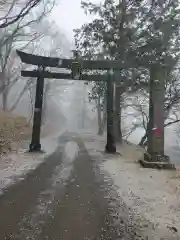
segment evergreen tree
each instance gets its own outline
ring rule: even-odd
[[[92,14],[96,17],[92,22],[85,24],[79,29],[75,29],[75,39],[76,47],[81,53],[83,57],[93,59],[119,59],[122,69],[119,73],[119,78],[124,81],[125,86],[129,89],[128,86],[131,85],[131,90],[136,91],[143,88],[148,92],[148,87],[150,75],[150,70],[152,65],[156,65],[158,70],[162,66],[166,66],[168,79],[170,74],[172,73],[179,59],[179,26],[180,22],[179,7],[180,0],[159,1],[157,0],[148,5],[147,1],[119,0],[119,2],[111,0],[104,0],[104,2],[100,4],[93,4],[90,2],[83,2],[82,7],[87,14]],[[92,89],[91,98],[95,97],[102,88],[100,86],[99,91],[94,92],[95,87]],[[97,85],[96,90],[98,89],[99,85]]]

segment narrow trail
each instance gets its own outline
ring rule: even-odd
[[[0,210],[1,214],[0,223],[0,239],[17,239],[21,240],[30,239],[62,239],[66,240],[73,239],[116,239],[108,236],[107,208],[108,209],[107,203],[102,193],[101,188],[96,180],[93,170],[93,164],[86,150],[82,141],[77,136],[73,137],[69,134],[59,137],[59,146],[55,152],[50,156],[35,170],[29,173],[24,180],[11,186],[5,190],[4,194],[0,198]],[[68,141],[74,141],[78,146],[79,150],[75,157],[74,161],[67,162],[65,158],[64,149]]]
[[[108,188],[103,181],[103,177],[97,174],[95,163],[88,154],[83,142],[78,135],[71,133],[66,133],[59,137],[59,146],[54,153],[45,160],[37,169],[29,173],[25,179],[9,187],[0,198],[0,211],[1,215],[0,222],[0,240],[19,240],[77,240],[102,240],[133,239],[129,229],[126,230],[123,220],[121,225],[122,229],[119,231],[117,225],[114,224],[114,216],[112,213],[113,210],[107,195]]]

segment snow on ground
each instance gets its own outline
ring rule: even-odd
[[[77,156],[78,152],[79,149],[77,144],[75,143],[77,142],[69,141],[65,146],[65,153],[64,153],[68,161],[71,162],[74,158],[75,157]]]
[[[71,174],[73,167],[74,160],[75,160],[78,154],[79,149],[77,144],[72,141],[68,141],[65,145],[62,156],[62,162],[60,161],[53,174],[46,189],[46,190],[41,192],[38,198],[38,204],[31,210],[31,214],[28,215],[23,218],[21,223],[20,224],[21,228],[21,232],[19,233],[18,237],[23,239],[38,239],[38,238],[42,231],[43,225],[44,224],[43,220],[46,215],[50,216],[54,214],[52,213],[53,209],[53,205],[52,203],[59,200],[59,194],[63,194],[63,190],[67,183],[67,181],[71,175]],[[25,226],[26,228],[22,227]]]
[[[57,183],[55,182],[60,182],[64,183],[68,179],[71,174],[71,172],[73,168],[73,163],[76,158],[78,155],[79,149],[77,143],[72,141],[68,141],[70,142],[67,142],[64,148],[63,154],[62,157],[62,161],[61,165],[57,166],[56,173],[52,178],[54,182],[55,185]]]
[[[135,216],[140,216],[152,225],[150,232],[151,238],[149,239],[164,239],[165,235],[169,239],[180,239],[180,176],[179,171],[162,171],[151,169],[147,169],[141,168],[137,161],[137,160],[143,156],[143,152],[140,147],[124,143],[122,147],[118,146],[117,149],[122,155],[110,155],[103,153],[105,145],[105,137],[94,136],[91,134],[83,134],[83,138],[87,149],[93,158],[98,157],[97,159],[101,158],[100,167],[105,179],[108,179],[113,182],[112,188],[116,190],[119,197],[118,201],[124,201],[129,208],[132,208]],[[155,235],[151,235],[153,231]]]
[[[32,170],[38,167],[38,165],[42,163],[46,157],[52,154],[56,149],[58,145],[58,141],[57,138],[61,135],[63,131],[62,131],[58,133],[58,134],[44,138],[41,139],[41,143],[42,147],[45,151],[45,153],[44,154],[32,153],[25,152],[25,149],[21,149],[17,152],[15,153],[11,153],[4,156],[1,156],[0,161],[0,194],[4,193],[3,192],[3,189],[8,187],[10,185],[17,181],[23,180],[25,175],[26,174],[31,170]]]

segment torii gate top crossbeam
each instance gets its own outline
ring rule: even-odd
[[[73,59],[64,59],[52,57],[39,56],[27,53],[17,50],[17,53],[23,63],[41,66],[47,67],[66,68],[71,68],[72,64],[77,60]],[[79,64],[81,65],[81,68],[86,69],[96,70],[97,69],[104,70],[115,69],[119,70],[123,68],[122,67],[120,61],[102,60],[79,60]]]

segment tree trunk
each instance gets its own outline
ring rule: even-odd
[[[138,145],[143,146],[147,145],[147,139],[149,138],[148,134],[150,134],[150,128],[151,124],[149,120],[147,124],[147,128],[145,132],[145,133],[141,139]]]
[[[145,141],[146,142],[147,137],[148,133],[147,135],[147,129],[144,135],[141,139],[139,143],[140,146],[144,146]]]

